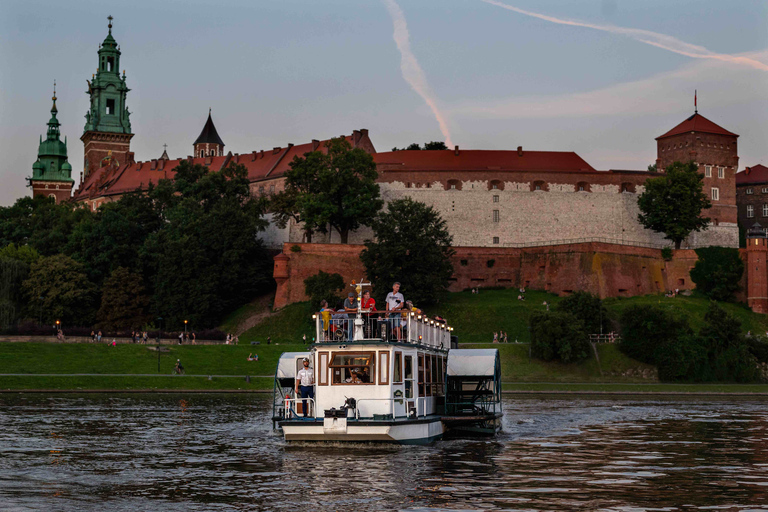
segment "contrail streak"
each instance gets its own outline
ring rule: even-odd
[[[444,115],[440,110],[429,86],[425,75],[410,47],[409,34],[406,21],[403,13],[398,4],[393,0],[383,0],[386,7],[392,19],[394,29],[393,38],[401,55],[401,70],[403,77],[417,94],[427,103],[438,123],[442,134],[448,147],[453,146],[449,129]]]
[[[480,0],[486,3],[528,16],[558,24],[581,27],[627,36],[640,42],[688,57],[702,59],[712,59],[747,66],[768,72],[768,65],[750,58],[716,53],[711,51],[704,47],[687,43],[671,36],[650,31],[609,25],[602,25],[558,18],[524,10],[495,0]]]

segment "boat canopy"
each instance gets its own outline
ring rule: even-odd
[[[447,377],[480,377],[482,376],[494,377],[498,367],[500,366],[498,349],[453,349],[448,353],[447,364]]]
[[[285,352],[280,357],[277,368],[276,378],[281,379],[293,379],[295,380],[297,372],[297,366],[296,361],[305,357],[310,358],[310,352]]]

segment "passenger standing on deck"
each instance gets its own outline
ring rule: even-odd
[[[309,359],[305,357],[303,360],[303,368],[297,373],[296,384],[296,395],[305,400],[307,398],[314,399],[314,378],[313,371],[309,366]],[[307,400],[302,401],[303,416],[306,417],[308,416]]]
[[[401,322],[401,310],[404,304],[404,297],[399,291],[401,285],[398,281],[393,284],[393,290],[385,297],[386,309],[389,313],[393,333],[398,341],[401,341],[402,337]]]
[[[365,319],[364,331],[365,337],[373,337],[374,335],[373,315],[376,308],[376,302],[370,295],[370,291],[366,289],[363,293],[361,303],[361,309],[370,311],[363,315]]]
[[[348,341],[352,341],[354,334],[354,319],[356,318],[357,306],[357,300],[353,292],[349,292],[348,297],[343,303],[344,308],[347,313],[346,317],[347,319],[346,325],[347,333],[347,337]]]

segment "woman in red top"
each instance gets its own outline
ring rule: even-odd
[[[375,331],[375,324],[376,320],[374,317],[374,313],[371,312],[362,314],[365,320],[364,329],[364,334],[366,338],[373,338]],[[366,290],[362,295],[362,299],[360,303],[363,310],[368,310],[375,311],[375,299],[371,298],[370,291]]]

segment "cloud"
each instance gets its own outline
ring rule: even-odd
[[[760,101],[764,99],[763,87],[767,81],[765,75],[753,68],[737,68],[725,73],[719,63],[711,61],[694,61],[676,70],[635,81],[617,84],[590,91],[550,96],[518,96],[510,98],[490,98],[480,101],[473,100],[453,105],[449,115],[491,119],[542,119],[609,116],[632,116],[669,113],[680,109],[681,91],[691,91],[699,84],[699,106],[706,109],[729,104]],[[755,54],[745,55],[744,58],[751,60],[768,58],[768,50]],[[701,83],[706,83],[706,89],[702,90]]]
[[[408,27],[403,13],[398,4],[393,0],[383,0],[386,7],[392,19],[394,28],[393,38],[401,55],[401,70],[403,77],[412,88],[428,105],[437,121],[442,134],[448,147],[453,146],[446,117],[437,105],[437,100],[430,88],[425,74],[411,50],[410,45]]]
[[[496,6],[521,14],[557,24],[587,28],[625,36],[640,42],[682,55],[697,59],[710,59],[745,66],[764,71],[768,71],[768,64],[759,61],[745,56],[737,56],[713,52],[704,47],[687,43],[671,36],[646,30],[590,23],[572,20],[562,19],[525,10],[494,0],[480,0],[486,3]]]

